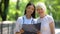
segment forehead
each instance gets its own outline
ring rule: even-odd
[[[37,7],[35,8],[37,9],[43,9],[39,6]]]
[[[28,7],[35,7],[33,5],[29,5]]]

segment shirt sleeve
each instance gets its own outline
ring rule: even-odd
[[[49,23],[50,23],[54,22],[54,20],[52,16],[50,16],[48,17]]]
[[[14,33],[19,32],[20,32],[20,29],[22,29],[22,22],[21,18],[18,18],[15,24],[15,28]]]

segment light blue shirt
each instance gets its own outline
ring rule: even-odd
[[[22,29],[22,25],[25,24],[35,24],[36,23],[36,19],[34,19],[32,17],[29,19],[26,18],[26,15],[23,16],[18,18],[16,22],[15,32],[20,32],[20,29]],[[32,18],[34,21],[34,23],[30,23],[32,22]],[[24,24],[23,21],[23,17],[24,19]]]

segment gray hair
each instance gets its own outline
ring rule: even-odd
[[[36,8],[39,7],[43,9],[45,11],[46,11],[46,7],[44,3],[40,2],[38,4],[37,2]]]

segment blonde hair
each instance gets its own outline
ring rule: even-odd
[[[46,7],[44,3],[43,2],[39,2],[38,4],[37,2],[36,8],[39,7],[43,9],[45,11],[46,11]]]

